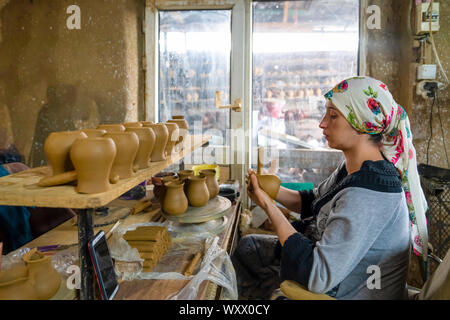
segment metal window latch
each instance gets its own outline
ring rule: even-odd
[[[242,101],[240,98],[236,99],[232,105],[222,105],[222,92],[218,91],[216,91],[216,107],[220,108],[218,109],[230,108],[234,111],[237,112],[241,112],[242,110]]]

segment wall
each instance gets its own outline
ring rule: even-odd
[[[57,0],[16,0],[8,2],[0,12],[2,38],[0,44],[0,111],[2,115],[0,122],[0,149],[6,149],[15,146],[28,165],[35,167],[45,163],[42,145],[49,132],[94,127],[100,123],[116,123],[126,121],[134,121],[143,117],[143,77],[140,66],[141,62],[142,39],[141,26],[145,2],[137,0]],[[66,12],[67,6],[77,4],[81,10],[81,30],[69,30],[66,25],[66,19],[71,15]]]
[[[419,49],[413,47],[413,38],[409,35],[408,26],[409,21],[414,27],[414,9],[409,16],[409,1],[385,0],[369,0],[368,5],[377,4],[381,9],[381,29],[367,30],[367,56],[366,63],[367,67],[366,74],[387,83],[389,88],[397,102],[404,107],[410,118],[412,132],[417,155],[418,163],[426,163],[427,146],[430,135],[429,123],[432,99],[425,100],[415,94],[415,85],[416,65],[419,61]],[[433,110],[433,137],[430,142],[429,155],[429,164],[440,167],[448,168],[442,137],[446,140],[446,148],[450,151],[448,134],[450,127],[450,118],[448,117],[449,89],[448,84],[445,89],[439,91],[437,100]],[[440,32],[434,34],[436,46],[443,65],[446,70],[450,70],[450,57],[447,53],[450,49],[450,1],[440,1]],[[438,116],[438,104],[440,108],[444,134],[442,132]],[[438,81],[445,82],[442,76],[438,71]]]

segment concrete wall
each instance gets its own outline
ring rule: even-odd
[[[413,38],[409,35],[408,28],[409,19],[411,19],[411,28],[414,28],[414,10],[408,15],[410,1],[384,0],[368,0],[369,5],[376,4],[381,8],[381,29],[367,30],[367,70],[366,74],[385,82],[388,86],[397,102],[404,107],[410,118],[412,133],[419,163],[426,163],[426,156],[430,131],[429,124],[432,99],[425,100],[415,93],[415,84],[416,66],[419,61],[420,54],[419,49],[413,48]],[[438,99],[433,109],[433,117],[432,121],[433,137],[430,142],[429,155],[429,164],[440,167],[447,168],[447,162],[442,138],[445,137],[446,147],[450,152],[450,138],[448,133],[450,129],[450,119],[448,115],[448,108],[450,100],[449,93],[449,85],[445,89],[438,92]],[[450,57],[448,53],[450,49],[450,1],[440,1],[440,32],[434,34],[434,39],[442,64],[446,70],[450,70]],[[443,134],[438,116],[438,105],[440,106],[443,129]],[[445,82],[440,72],[438,72],[438,81]]]
[[[137,120],[143,111],[143,75],[141,71],[142,34],[141,29],[145,2],[137,0],[57,0],[13,0],[6,4],[0,12],[1,27],[0,59],[0,149],[6,149],[13,144],[25,159],[27,164],[34,167],[44,164],[45,158],[42,148],[43,141],[50,132],[92,127],[100,123],[114,123]],[[65,10],[74,3],[81,8],[81,30],[69,30],[66,25],[66,20],[71,16]]]

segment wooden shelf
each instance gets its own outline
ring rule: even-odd
[[[190,135],[187,139],[184,149],[177,155],[173,156],[165,161],[155,162],[151,162],[150,167],[146,169],[139,170],[134,177],[121,180],[116,184],[112,185],[111,189],[106,192],[95,194],[81,194],[76,192],[74,186],[68,185],[49,187],[39,187],[37,184],[42,177],[50,175],[51,171],[50,167],[43,167],[35,168],[0,178],[0,205],[25,206],[52,207],[62,207],[76,209],[95,208],[103,206],[115,199],[119,197],[130,189],[171,165],[177,162],[210,140],[212,136]]]

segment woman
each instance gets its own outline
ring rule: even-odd
[[[232,257],[236,271],[240,295],[249,298],[268,298],[283,280],[294,280],[313,292],[324,293],[339,299],[406,299],[406,281],[410,249],[410,236],[412,236],[414,253],[426,255],[426,250],[422,250],[422,242],[427,249],[427,238],[424,214],[427,207],[417,173],[415,154],[406,113],[393,99],[385,84],[369,77],[355,77],[343,81],[326,94],[326,112],[319,125],[330,147],[344,151],[345,160],[330,177],[313,190],[297,192],[281,187],[276,200],[289,209],[301,214],[301,220],[290,224],[267,194],[260,188],[254,172],[249,170],[247,184],[252,186],[248,192],[250,198],[267,213],[278,237],[251,235],[242,238]]]

